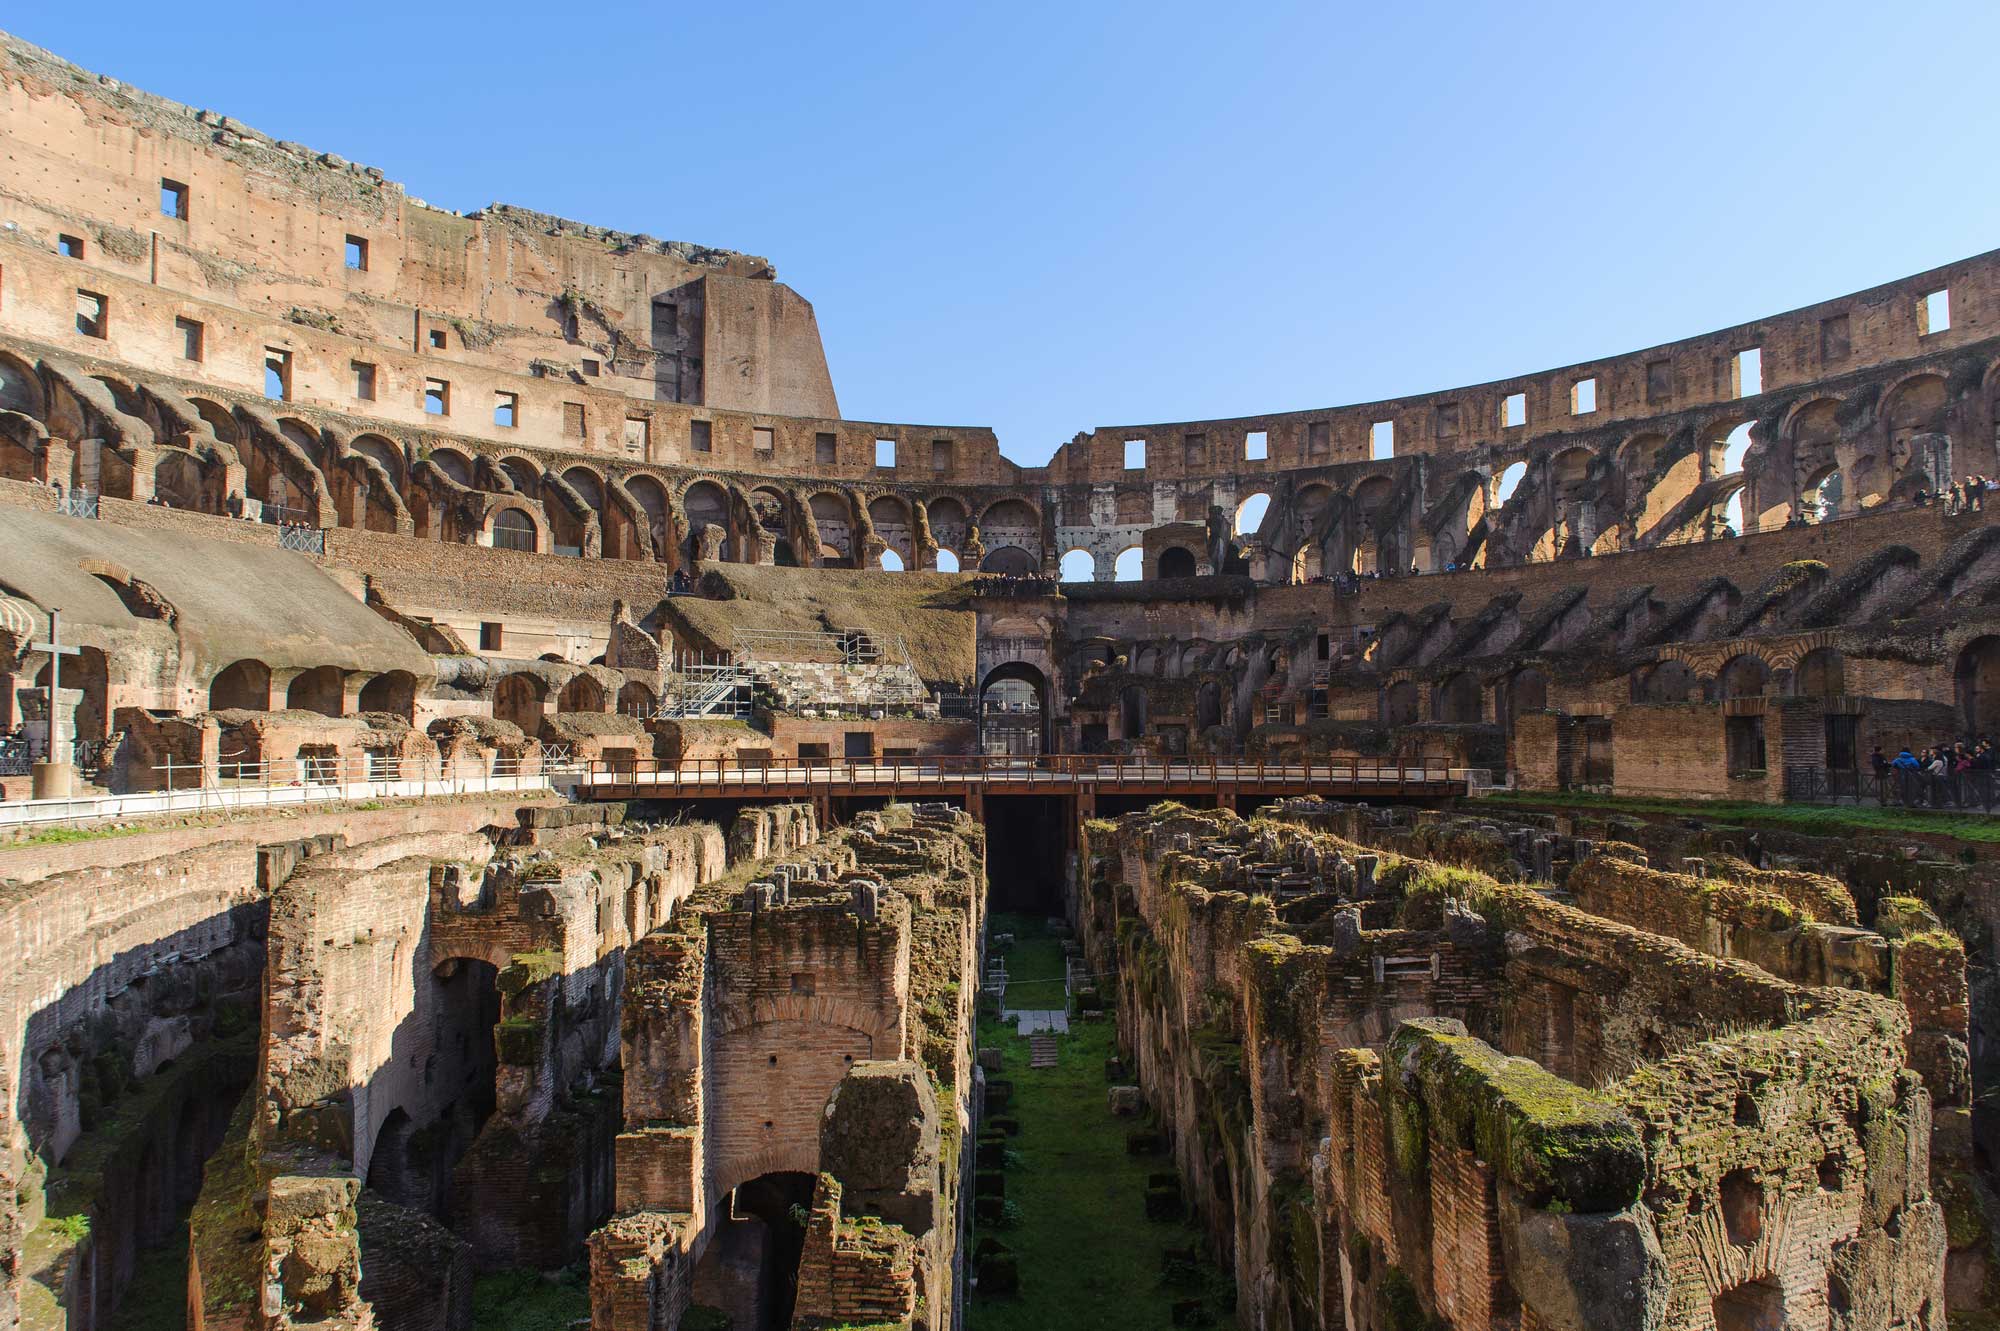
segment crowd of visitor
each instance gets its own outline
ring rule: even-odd
[[[1995,802],[1994,772],[2000,765],[2000,757],[1990,736],[1982,734],[1965,741],[1913,750],[1905,746],[1892,759],[1877,745],[1869,758],[1881,802],[1934,807],[1991,807]]]

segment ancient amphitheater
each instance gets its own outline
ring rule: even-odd
[[[2000,252],[1684,341],[1510,379],[1363,405],[1080,431],[1041,469],[1007,461],[989,429],[843,419],[811,306],[762,258],[495,205],[468,215],[427,206],[381,172],[125,86],[4,38],[0,74],[0,934],[16,961],[0,994],[0,1325],[51,1328],[951,1328],[1232,1326],[1263,1331],[1882,1329],[2000,1326],[1993,1181],[2000,777],[1983,740],[2000,728],[2000,502],[1987,523],[1984,477],[2000,474]]]

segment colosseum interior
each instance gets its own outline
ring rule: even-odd
[[[1042,468],[1009,462],[990,429],[844,419],[810,304],[763,258],[496,205],[465,215],[428,206],[379,171],[132,88],[5,37],[0,58],[0,932],[19,953],[0,1022],[0,1324],[33,1329],[371,1327],[397,1331],[1092,1327],[1515,1331],[1975,1331],[2000,1324],[1995,925],[2000,922],[2000,790],[1985,739],[2000,730],[2000,525],[1983,517],[2000,431],[2000,251],[1688,340],[1505,380],[1338,408],[1081,430]]]

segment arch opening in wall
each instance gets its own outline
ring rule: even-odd
[[[960,559],[956,552],[948,548],[940,547],[936,553],[935,567],[937,572],[948,573],[957,573],[961,571]]]
[[[356,437],[351,446],[355,452],[370,459],[380,466],[399,490],[406,486],[407,476],[403,457],[401,451],[394,442],[375,434],[364,434]]]
[[[1143,549],[1137,545],[1126,548],[1118,554],[1114,563],[1115,582],[1135,582],[1143,579]]]
[[[915,560],[914,535],[910,507],[900,497],[892,495],[879,495],[868,504],[869,519],[878,539],[882,540],[888,549],[896,554],[901,568],[908,568]]]
[[[1077,548],[1064,553],[1059,564],[1059,577],[1062,582],[1092,582],[1096,576],[1096,559],[1088,550]]]
[[[927,518],[932,538],[940,548],[941,553],[945,550],[956,551],[963,548],[969,525],[966,509],[959,500],[948,496],[930,501],[926,506]]]
[[[1034,508],[1022,499],[1011,498],[998,501],[987,508],[979,525],[984,543],[989,551],[1001,546],[1018,546],[1028,554],[1031,565],[1039,567],[1042,551],[1040,516]]]
[[[882,571],[891,572],[904,572],[905,568],[903,557],[894,548],[885,548],[878,559],[878,566]]]
[[[842,497],[829,491],[810,496],[808,506],[819,545],[817,564],[827,567],[853,567],[852,524],[848,502]]]
[[[1964,727],[1969,734],[2000,734],[2000,636],[1984,635],[1971,641],[1960,652],[1955,670],[1955,679],[1958,711]]]
[[[1195,555],[1184,547],[1170,546],[1160,550],[1157,565],[1156,576],[1162,579],[1193,577],[1197,575],[1197,563]]]
[[[816,1179],[810,1172],[769,1172],[734,1187],[726,1198],[714,1243],[726,1244],[732,1261],[758,1273],[732,1308],[745,1331],[792,1327],[797,1300],[799,1272],[808,1230],[801,1222],[811,1207]]]
[[[980,751],[989,754],[1023,756],[1037,755],[1044,751],[1047,679],[1038,668],[1026,662],[1009,662],[992,668],[982,682],[980,692]]]
[[[1684,703],[1690,701],[1697,693],[1697,681],[1685,663],[1675,659],[1669,659],[1634,672],[1632,679],[1632,701],[1639,703]]]
[[[541,487],[541,469],[532,462],[520,456],[510,455],[499,460],[499,468],[512,483],[516,491],[525,498],[533,499],[538,497]]]
[[[1469,672],[1461,671],[1450,676],[1433,688],[1433,719],[1440,722],[1460,724],[1478,723],[1483,720],[1480,682]]]
[[[689,486],[683,498],[683,506],[688,524],[687,547],[683,553],[690,560],[701,559],[704,540],[714,540],[717,557],[726,562],[732,558],[732,541],[729,534],[729,497],[722,487],[710,481],[698,481]]]
[[[332,717],[341,717],[344,713],[343,683],[345,674],[339,667],[327,665],[303,671],[294,677],[287,688],[286,709],[309,711]]]
[[[1017,546],[1004,546],[987,552],[980,566],[981,572],[1005,576],[1032,577],[1039,571],[1035,559],[1027,550]]]
[[[1120,737],[1128,741],[1141,739],[1145,736],[1148,707],[1148,693],[1142,685],[1128,684],[1120,690],[1119,701]]]
[[[1419,691],[1414,681],[1404,680],[1388,685],[1382,692],[1382,720],[1384,725],[1396,727],[1414,724],[1418,719]]]
[[[1767,691],[1771,675],[1768,665],[1759,657],[1751,653],[1743,653],[1729,659],[1719,671],[1716,680],[1716,696],[1721,699],[1729,699],[1761,696]]]
[[[209,692],[209,709],[214,710],[240,710],[264,712],[269,710],[271,694],[271,670],[262,662],[251,658],[231,663],[213,678]]]
[[[473,488],[473,468],[470,459],[464,454],[456,450],[447,448],[433,448],[425,458],[435,470],[459,485],[468,489]]]
[[[1844,655],[1835,647],[1819,647],[1805,654],[1793,671],[1794,693],[1800,696],[1829,697],[1845,694]]]
[[[520,508],[508,507],[494,511],[490,524],[492,548],[534,553],[539,551],[539,536],[532,516]]]
[[[603,687],[591,674],[581,673],[570,680],[559,692],[557,702],[557,712],[562,713],[589,712],[600,713],[605,710],[606,693]]]
[[[1270,507],[1271,495],[1260,491],[1247,497],[1237,506],[1232,531],[1238,535],[1255,534],[1261,530]]]
[[[360,691],[358,702],[359,710],[364,713],[390,713],[413,723],[416,686],[415,677],[409,672],[400,670],[382,673],[369,680]]]
[[[1505,506],[1511,499],[1527,471],[1527,463],[1523,461],[1516,461],[1504,468],[1494,486],[1493,497],[1493,504],[1496,508]]]
[[[671,557],[669,534],[671,505],[666,491],[659,481],[649,475],[636,475],[626,480],[626,488],[645,515],[655,559],[666,563]]]
[[[657,699],[652,689],[639,681],[628,681],[620,689],[617,700],[619,713],[643,719],[652,717],[657,707]]]
[[[1525,666],[1508,677],[1496,695],[1496,701],[1499,705],[1501,724],[1511,731],[1522,715],[1531,712],[1546,710],[1548,706],[1548,678],[1540,669]]]
[[[530,739],[539,735],[548,687],[538,676],[525,672],[517,672],[501,678],[495,685],[493,714],[495,718],[517,725]]]

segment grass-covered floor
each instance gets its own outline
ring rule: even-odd
[[[1182,1222],[1150,1222],[1145,1215],[1147,1175],[1172,1169],[1167,1157],[1133,1157],[1126,1152],[1126,1133],[1141,1124],[1109,1113],[1104,1062],[1115,1053],[1114,1026],[1108,1013],[1102,1020],[1072,1022],[1071,1034],[1060,1038],[1058,1067],[1030,1071],[1028,1041],[993,1019],[981,1019],[980,1046],[1001,1048],[1015,1095],[1004,1113],[1020,1121],[1020,1134],[1011,1140],[1005,1181],[1013,1224],[976,1230],[975,1241],[989,1233],[1017,1254],[1020,1293],[1002,1298],[972,1293],[968,1319],[970,1331],[1155,1331],[1173,1326],[1173,1303],[1204,1294],[1219,1326],[1233,1326],[1220,1279],[1210,1275],[1195,1289],[1169,1287],[1161,1277],[1166,1251],[1200,1246],[1200,1235]],[[1044,933],[1039,921],[996,915],[992,932],[1013,932],[1019,942],[1008,957],[1011,1007],[1061,1007],[1061,985],[1023,983],[1062,977],[1061,944]]]
[[[1764,826],[1815,835],[1839,836],[1856,831],[1919,833],[1985,843],[2000,843],[2000,816],[1947,809],[1933,811],[1865,806],[1769,804],[1756,802],[1647,799],[1583,793],[1505,791],[1468,802],[1463,807],[1472,812],[1485,803],[1552,809],[1572,808],[1607,813],[1659,814],[1692,817],[1747,826]]]
[[[580,1270],[567,1270],[547,1276],[534,1271],[516,1269],[497,1272],[474,1279],[472,1318],[473,1331],[566,1331],[579,1322],[588,1322],[590,1311],[587,1285]]]

